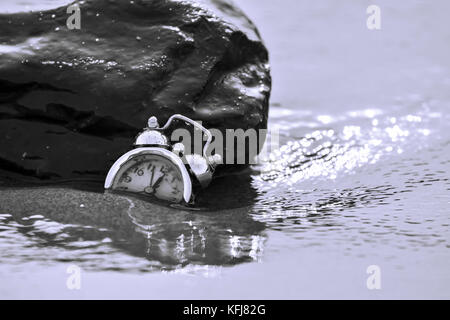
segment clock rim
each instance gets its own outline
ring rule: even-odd
[[[186,203],[189,203],[192,195],[192,182],[189,174],[185,166],[180,158],[169,150],[156,147],[141,147],[132,150],[126,153],[119,158],[111,167],[109,171],[105,180],[104,188],[107,190],[111,190],[113,185],[114,180],[117,174],[123,165],[134,157],[138,155],[145,154],[152,154],[162,156],[166,158],[179,168],[182,176],[184,189],[183,190],[183,198]]]

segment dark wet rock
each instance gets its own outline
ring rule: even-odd
[[[198,2],[153,0],[129,2],[125,1],[99,0],[81,2],[81,30],[69,30],[66,26],[68,5],[52,10],[0,15],[0,176],[11,181],[38,178],[42,180],[87,179],[102,180],[111,164],[130,147],[135,136],[151,115],[157,115],[161,124],[176,112],[204,122],[205,126],[221,129],[266,128],[270,87],[267,51],[254,26],[243,13],[226,1],[212,0]]]

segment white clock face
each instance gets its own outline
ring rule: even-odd
[[[180,169],[171,161],[163,156],[152,154],[142,154],[133,157],[122,165],[116,175],[112,187],[115,190],[146,194],[151,195],[163,200],[177,203],[183,200],[184,183]]]

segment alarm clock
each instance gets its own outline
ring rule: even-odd
[[[104,186],[106,190],[134,193],[173,203],[181,203],[192,204],[195,198],[194,191],[199,188],[206,188],[212,180],[215,168],[222,160],[221,155],[207,156],[206,152],[212,140],[211,132],[200,124],[185,116],[177,114],[170,117],[166,124],[162,127],[159,126],[157,118],[153,116],[149,118],[147,127],[136,138],[133,149],[121,156],[112,166],[107,175]],[[182,143],[171,144],[165,133],[174,120],[180,120],[203,131],[207,138],[202,154],[185,154],[185,149]]]

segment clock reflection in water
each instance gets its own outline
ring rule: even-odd
[[[127,191],[145,194],[154,196],[159,199],[177,203],[183,201],[183,195],[184,187],[182,175],[179,169],[176,165],[166,158],[155,154],[141,154],[126,162],[119,170],[113,183],[113,189],[120,191]]]

